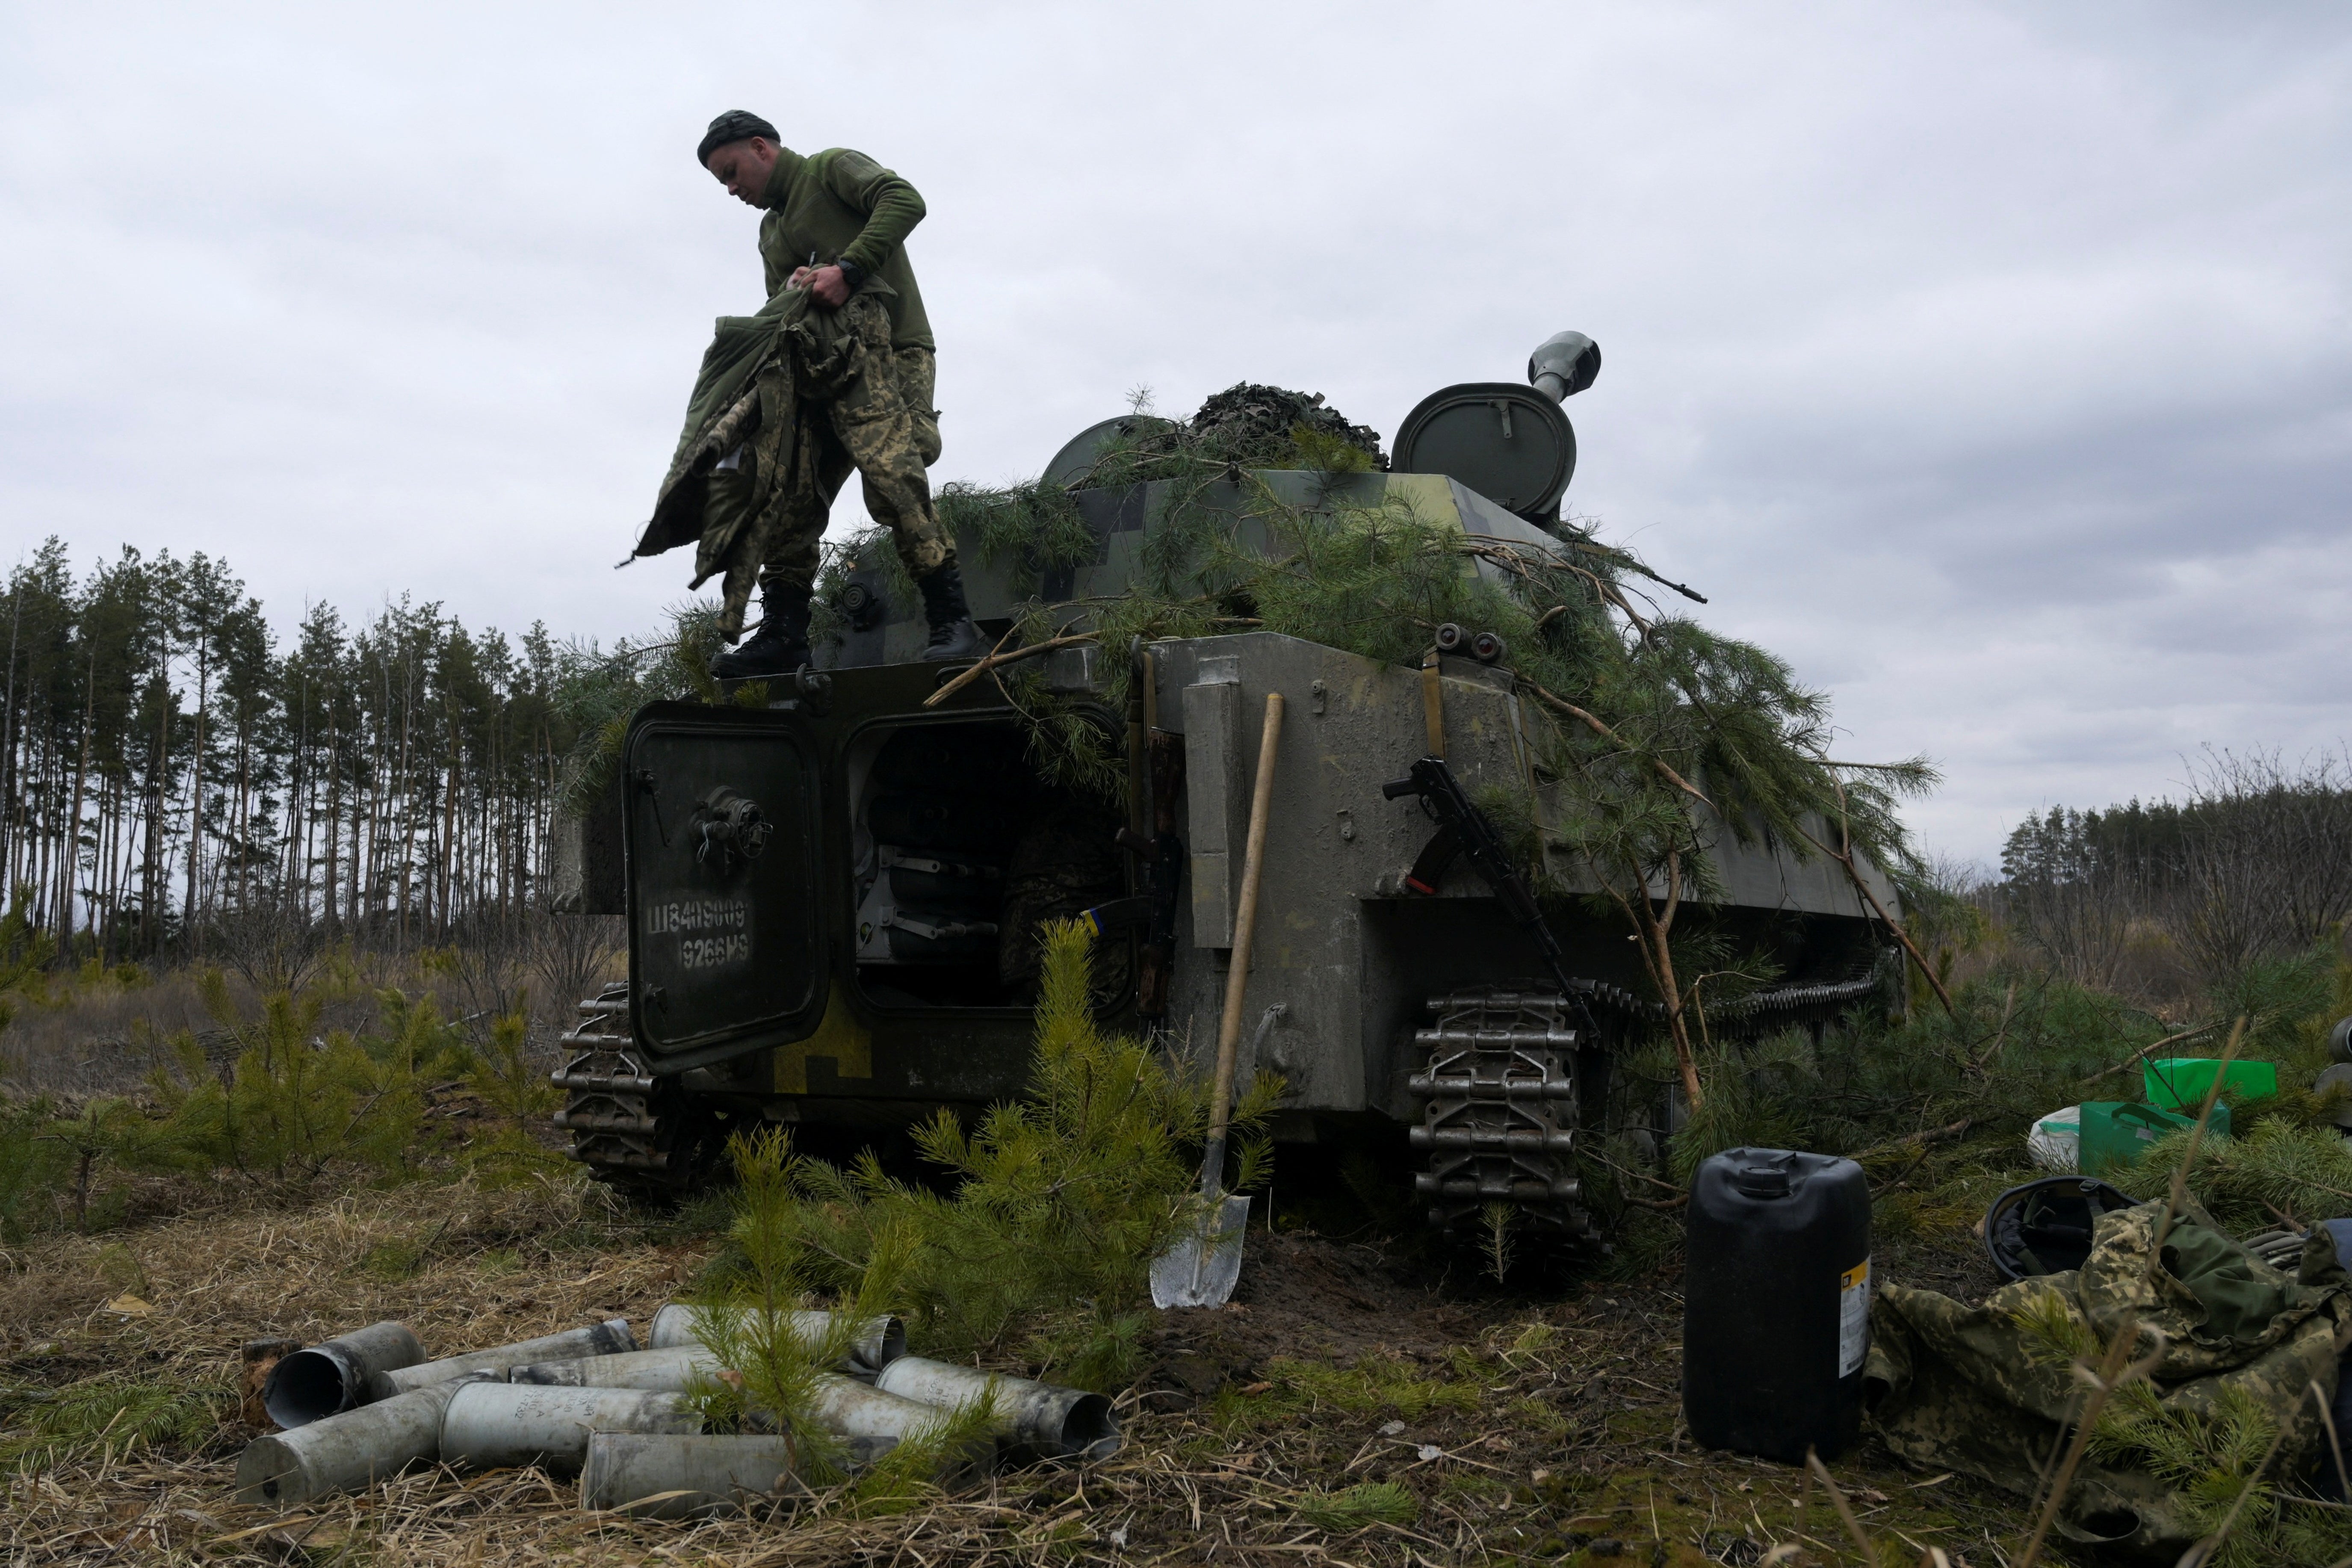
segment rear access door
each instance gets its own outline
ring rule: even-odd
[[[638,713],[624,743],[622,781],[633,1035],[656,1073],[669,1074],[801,1038],[816,1026],[827,997],[827,955],[816,896],[822,794],[817,750],[798,714],[664,703]]]

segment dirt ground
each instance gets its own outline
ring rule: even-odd
[[[1364,1246],[1299,1232],[1252,1232],[1237,1300],[1224,1309],[1161,1313],[1147,1336],[1148,1372],[1118,1405],[1129,1444],[1114,1460],[1078,1468],[1006,1471],[985,1489],[873,1518],[821,1500],[773,1520],[671,1524],[581,1511],[573,1485],[534,1470],[468,1475],[418,1469],[370,1494],[335,1499],[280,1517],[233,1502],[234,1462],[257,1430],[238,1422],[233,1391],[241,1343],[268,1334],[311,1341],[390,1316],[410,1322],[434,1353],[454,1353],[620,1315],[642,1328],[714,1251],[709,1209],[665,1217],[614,1206],[591,1188],[552,1183],[516,1191],[414,1186],[289,1205],[226,1202],[97,1237],[48,1237],[0,1262],[0,1386],[17,1413],[102,1378],[215,1398],[193,1436],[98,1451],[1,1482],[0,1559],[13,1564],[322,1563],[486,1564],[1100,1563],[1759,1564],[1778,1542],[1801,1546],[1800,1562],[1861,1562],[1822,1495],[1787,1468],[1696,1449],[1678,1429],[1678,1300],[1672,1274],[1620,1283],[1549,1279],[1516,1297]],[[1916,1563],[1928,1544],[1982,1568],[2021,1534],[2014,1503],[1954,1477],[1915,1474],[1867,1448],[1832,1468],[1889,1562]],[[1953,1253],[1896,1276],[1966,1289],[1971,1266]]]

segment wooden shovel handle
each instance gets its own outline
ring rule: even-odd
[[[1234,943],[1219,1033],[1211,1110],[1210,1152],[1216,1158],[1210,1169],[1216,1180],[1222,1179],[1222,1154],[1229,1126],[1238,1041],[1242,1027],[1246,981],[1255,929],[1284,698],[1279,692],[1266,695],[1263,733],[1254,786]]]

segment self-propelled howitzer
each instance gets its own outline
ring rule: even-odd
[[[761,708],[656,703],[635,715],[602,805],[576,825],[578,906],[627,918],[629,979],[586,1001],[562,1082],[574,1154],[616,1185],[659,1190],[692,1181],[728,1123],[753,1120],[878,1133],[932,1114],[1018,1097],[1028,1085],[1038,922],[1079,914],[1099,926],[1095,975],[1105,1016],[1205,1058],[1232,963],[1251,963],[1240,1072],[1283,1076],[1278,1142],[1391,1138],[1419,1151],[1414,1183],[1433,1223],[1454,1224],[1497,1202],[1577,1236],[1592,1232],[1577,1165],[1583,1142],[1622,1128],[1671,1129],[1678,1111],[1674,1086],[1617,1069],[1664,1016],[1642,949],[1549,826],[1566,807],[1541,767],[1558,704],[1535,701],[1490,628],[1442,624],[1418,667],[1225,618],[1210,635],[1072,643],[1038,658],[1035,694],[1097,727],[1115,798],[1050,777],[1031,742],[1035,715],[1003,681],[921,661],[925,623],[876,550],[830,584],[835,638]],[[1301,423],[1297,449],[1325,455],[1318,468],[1200,467],[1167,422],[1132,415],[1086,430],[1052,461],[1091,550],[964,554],[971,608],[992,640],[1041,605],[1066,626],[1166,571],[1171,530],[1215,518],[1220,548],[1246,558],[1281,555],[1284,530],[1381,513],[1465,536],[1460,569],[1507,584],[1517,563],[1568,558],[1559,510],[1576,458],[1561,400],[1592,384],[1601,356],[1589,338],[1564,332],[1537,351],[1527,381],[1444,387],[1407,416],[1388,466],[1333,461]],[[1769,963],[1778,980],[1707,1011],[1712,1039],[1820,1023],[1900,984],[1878,913],[1896,904],[1881,873],[1729,830],[1696,805],[1709,871],[1680,918]],[[1265,697],[1286,698],[1253,952],[1234,953],[1235,904]],[[1295,395],[1236,387],[1288,409],[1224,394],[1236,418],[1318,418],[1360,446],[1368,436]],[[1551,884],[1538,907],[1524,873]]]

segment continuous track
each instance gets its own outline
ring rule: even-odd
[[[628,985],[620,982],[581,1002],[579,1020],[561,1042],[577,1052],[551,1079],[568,1096],[552,1121],[572,1134],[571,1154],[614,1188],[642,1196],[667,1199],[682,1192],[694,1177],[700,1151],[699,1123],[673,1079],[656,1078],[635,1050],[628,1026]]]

